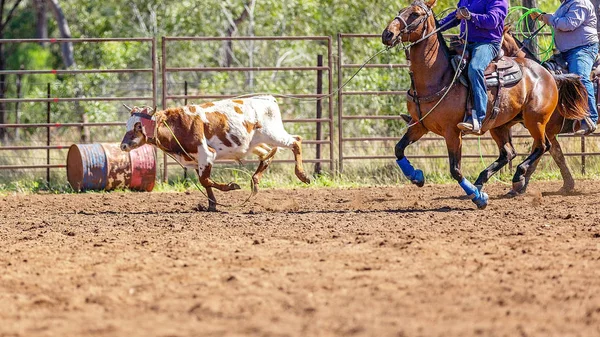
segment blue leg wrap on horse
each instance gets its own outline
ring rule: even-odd
[[[405,157],[401,159],[396,161],[398,165],[401,169],[403,173],[408,179],[412,180],[415,172],[414,168],[406,158],[407,157]]]
[[[417,169],[415,169],[405,157],[396,161],[398,165],[401,169],[404,175],[413,183],[419,186],[423,186],[424,182],[424,175],[422,171]]]
[[[463,178],[463,179],[459,184],[463,189],[465,192],[469,197],[469,198],[474,199],[480,196],[480,193],[478,189],[471,183],[465,178]]]
[[[483,206],[487,205],[488,197],[486,193],[482,192],[481,192],[472,184],[465,178],[463,178],[463,179],[459,184],[463,189],[469,197],[477,206],[481,208]]]

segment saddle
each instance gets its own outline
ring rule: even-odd
[[[499,98],[503,87],[511,87],[521,81],[523,74],[520,66],[513,58],[504,56],[503,50],[501,49],[498,56],[492,60],[484,72],[486,86],[489,90],[496,88],[495,94],[492,92],[494,96],[493,105],[491,113],[486,114],[486,118],[483,122],[484,126],[495,120],[500,110],[499,106],[500,102]],[[461,84],[470,89],[470,86],[467,73],[463,70],[467,68],[470,57],[469,53],[465,51],[465,56],[463,59],[462,55],[464,48],[464,41],[454,38],[450,44],[450,48],[455,54],[450,57],[452,66],[455,72],[460,71],[460,75],[459,80]],[[471,115],[472,105],[472,99],[468,99],[466,108],[467,114]]]

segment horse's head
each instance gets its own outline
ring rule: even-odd
[[[126,125],[126,132],[120,146],[121,150],[125,151],[129,151],[139,147],[147,143],[149,138],[154,138],[154,134],[156,126],[156,122],[152,117],[154,110],[149,107],[140,108],[136,106],[130,108],[126,106],[129,110],[131,114]]]
[[[431,9],[435,4],[437,0],[415,0],[411,5],[400,10],[398,14],[388,25],[382,33],[382,43],[388,46],[396,46],[400,41],[405,42],[414,42],[424,37],[427,31],[427,20],[434,15]]]
[[[513,35],[512,25],[505,25],[503,31],[502,49],[503,49],[506,56],[515,57],[525,57],[525,53],[521,49],[519,45],[516,41]]]

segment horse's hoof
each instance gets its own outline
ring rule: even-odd
[[[573,183],[566,183],[559,189],[558,193],[564,195],[572,194],[573,193],[575,188],[575,184]]]
[[[513,183],[511,192],[513,191],[518,194],[524,194],[526,191],[527,185],[524,180],[520,180],[522,181],[514,182]]]
[[[415,170],[411,180],[411,182],[419,187],[423,187],[425,182],[423,171],[419,169],[418,169],[416,170]]]
[[[238,190],[242,188],[237,184],[232,182],[228,184],[228,190]]]
[[[511,189],[510,191],[505,194],[505,197],[508,198],[513,198],[517,196],[518,196],[519,193]]]
[[[486,208],[488,204],[489,197],[488,196],[485,192],[481,192],[479,196],[474,198],[472,201],[477,205],[478,209],[482,210]]]

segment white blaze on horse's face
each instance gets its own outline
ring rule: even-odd
[[[134,113],[140,112],[136,106],[131,111],[132,114],[129,118],[126,124],[126,132],[121,143],[120,147],[122,151],[129,151],[139,147],[145,144],[147,139],[143,131],[142,122],[142,118],[138,116],[134,115]],[[143,109],[141,112],[145,112]]]

